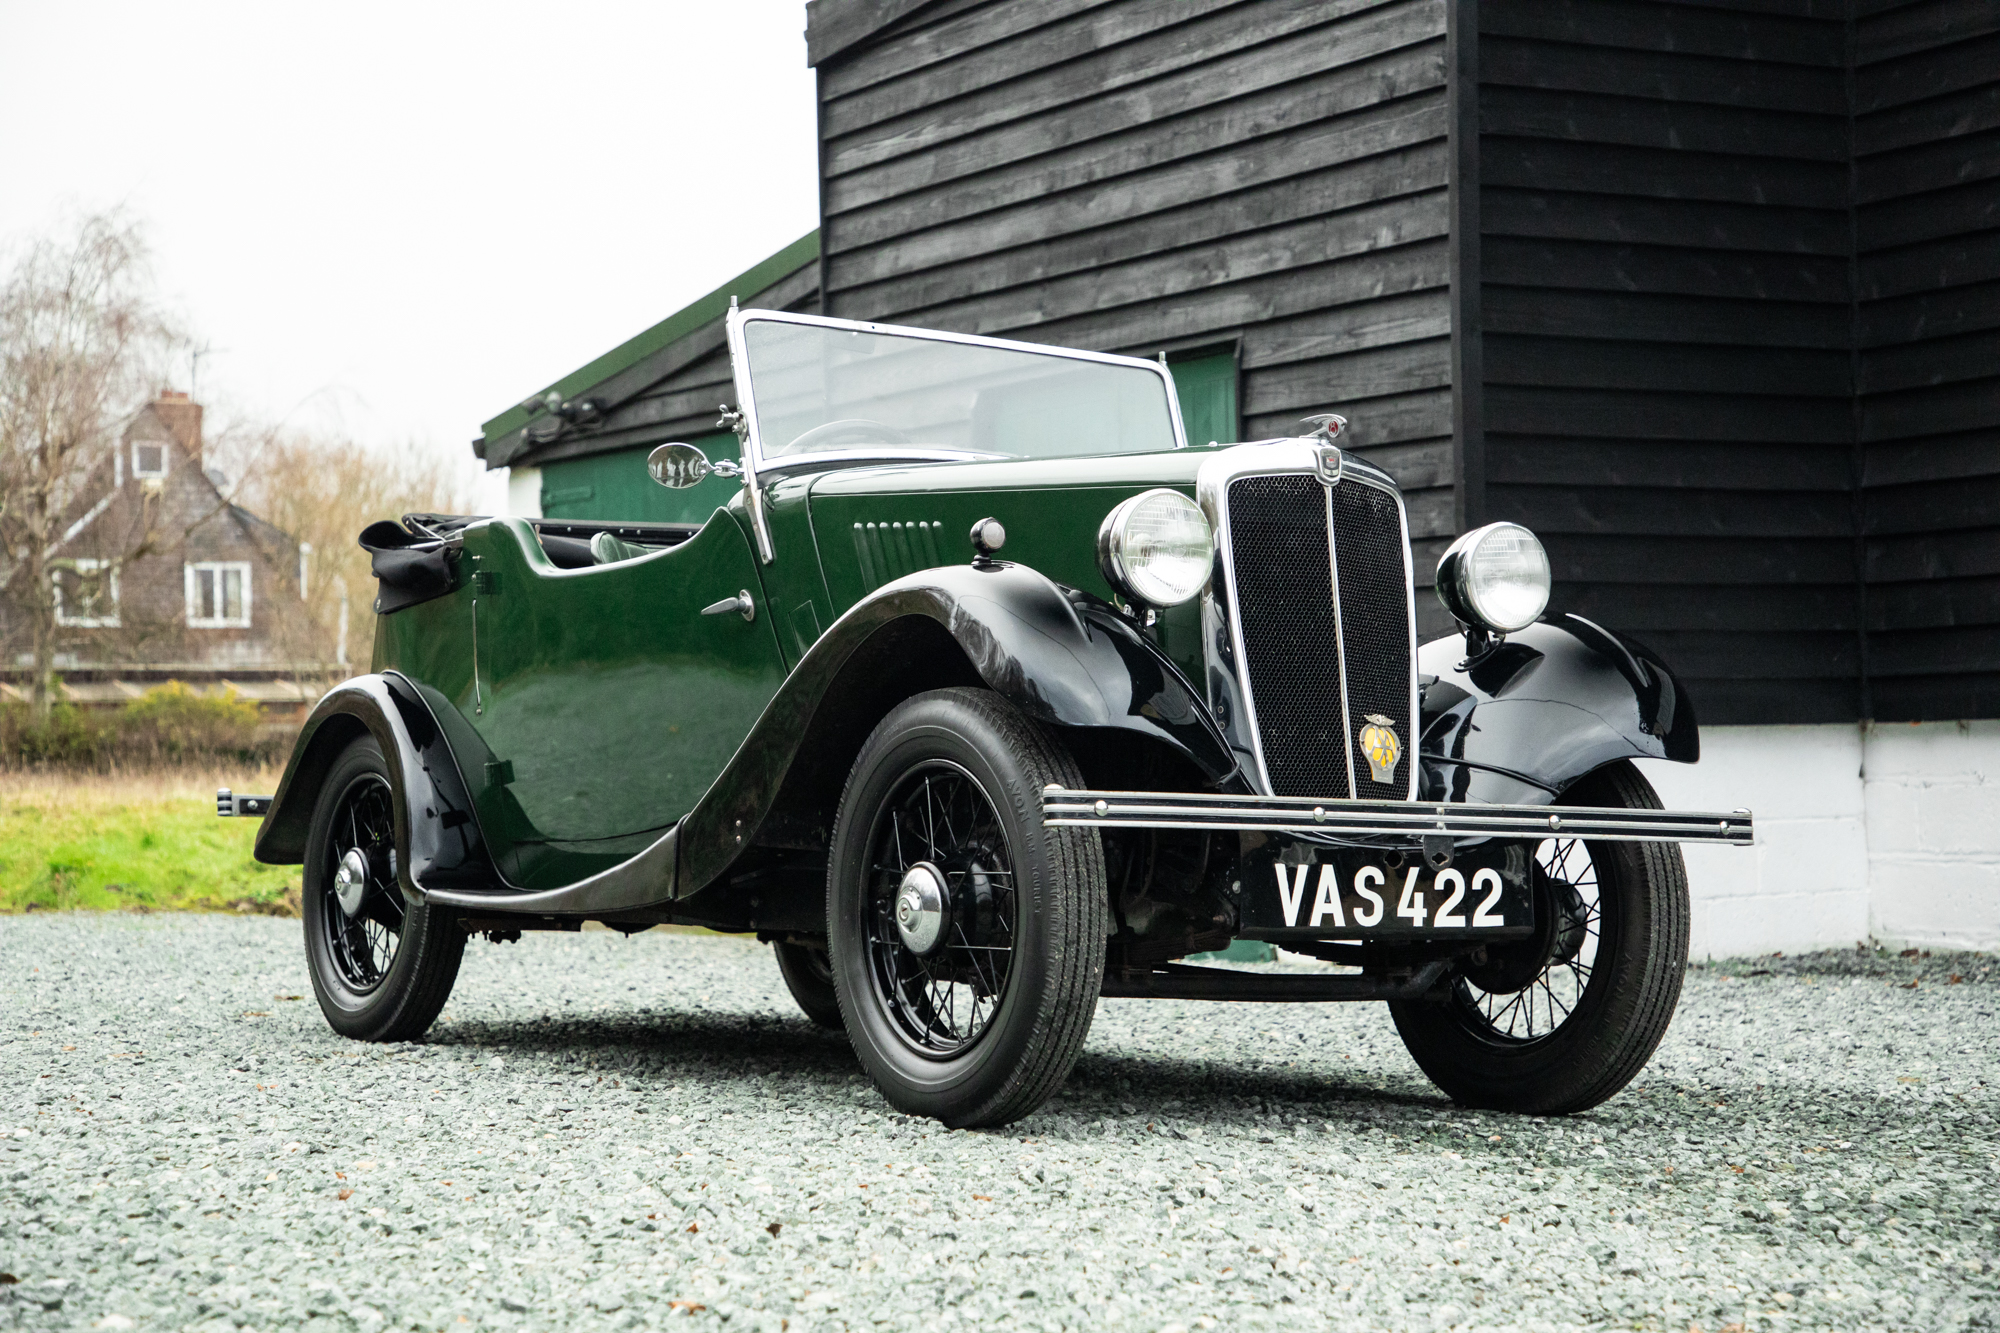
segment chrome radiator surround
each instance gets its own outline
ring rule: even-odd
[[[1420,717],[1417,682],[1414,590],[1407,508],[1393,480],[1379,470],[1328,445],[1299,437],[1238,445],[1204,462],[1197,476],[1197,498],[1216,537],[1216,557],[1210,585],[1201,598],[1207,697],[1210,707],[1253,785],[1266,796],[1273,792],[1250,674],[1250,653],[1244,637],[1230,523],[1230,486],[1239,480],[1267,476],[1310,476],[1327,485],[1365,485],[1394,499],[1401,531],[1404,600],[1409,633],[1407,646],[1409,735],[1400,736],[1407,772],[1405,799],[1415,799],[1421,773],[1416,755]],[[1342,743],[1350,793],[1356,789],[1354,758],[1355,721],[1348,697],[1346,654],[1341,614],[1338,561],[1332,543],[1338,540],[1329,509],[1327,536],[1337,641],[1329,647],[1340,686],[1344,721]],[[1336,465],[1324,463],[1329,451]]]
[[[1719,813],[1613,808],[1530,806],[1216,795],[1180,792],[1079,791],[1049,785],[1042,792],[1045,826],[1076,826],[1256,831],[1329,835],[1399,835],[1414,843],[1426,838],[1477,839],[1574,838],[1608,841],[1692,842],[1744,846],[1754,844],[1753,816],[1747,811]]]

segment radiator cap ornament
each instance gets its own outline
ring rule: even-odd
[[[1360,729],[1357,738],[1370,767],[1372,780],[1384,784],[1393,784],[1396,770],[1401,757],[1401,743],[1390,718],[1380,714],[1365,714],[1366,725]]]
[[[1333,442],[1344,432],[1347,425],[1346,419],[1338,414],[1323,414],[1303,419],[1301,423],[1315,428],[1307,438],[1314,442],[1315,471],[1322,483],[1330,487],[1340,484],[1344,463],[1342,452]]]

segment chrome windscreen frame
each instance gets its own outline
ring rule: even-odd
[[[769,564],[775,559],[758,476],[806,468],[829,469],[873,464],[904,465],[914,462],[961,462],[986,460],[989,456],[974,452],[944,449],[866,450],[831,450],[813,453],[808,460],[766,456],[763,450],[745,340],[745,326],[756,321],[795,324],[982,347],[1145,370],[1162,378],[1176,449],[1186,449],[1186,434],[1171,373],[1162,361],[905,326],[764,309],[731,309],[724,325],[731,359],[733,382],[747,430],[742,459],[746,497],[761,563]]]
[[[1232,483],[1251,476],[1311,475],[1326,485],[1320,466],[1324,453],[1337,447],[1303,437],[1237,445],[1204,462],[1197,475],[1197,499],[1215,535],[1214,569],[1201,601],[1207,700],[1249,779],[1262,796],[1273,795],[1257,721],[1246,646],[1238,614],[1228,495]],[[1415,800],[1422,769],[1417,753],[1420,718],[1417,682],[1413,568],[1407,507],[1397,485],[1384,473],[1350,455],[1340,454],[1334,485],[1366,484],[1395,499],[1401,533],[1407,618],[1410,629],[1408,648],[1411,736],[1401,738],[1409,768],[1405,800]],[[1354,728],[1348,715],[1345,644],[1336,642],[1341,668],[1343,716],[1343,750],[1350,794],[1355,791]],[[1328,553],[1337,633],[1344,636],[1344,618],[1341,614],[1338,560],[1330,545]],[[1329,543],[1339,540],[1329,513]]]

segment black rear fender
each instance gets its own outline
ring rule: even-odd
[[[335,687],[313,708],[297,740],[270,812],[260,829],[255,844],[255,859],[266,864],[299,864],[304,860],[310,825],[326,775],[341,752],[358,736],[373,735],[387,761],[393,798],[400,877],[407,892],[430,888],[491,885],[493,876],[463,782],[433,718],[410,683],[392,672],[355,677]]]

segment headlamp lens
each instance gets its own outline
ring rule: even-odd
[[[1209,579],[1214,549],[1212,532],[1206,517],[1194,502],[1176,490],[1156,489],[1128,499],[1112,510],[1100,528],[1098,547],[1100,569],[1114,588],[1134,602],[1155,608],[1179,605],[1200,594]]]
[[[1532,532],[1516,523],[1494,523],[1459,538],[1440,564],[1440,590],[1448,607],[1462,620],[1468,619],[1501,633],[1517,631],[1535,623],[1547,606],[1551,587],[1551,572],[1546,552]]]

